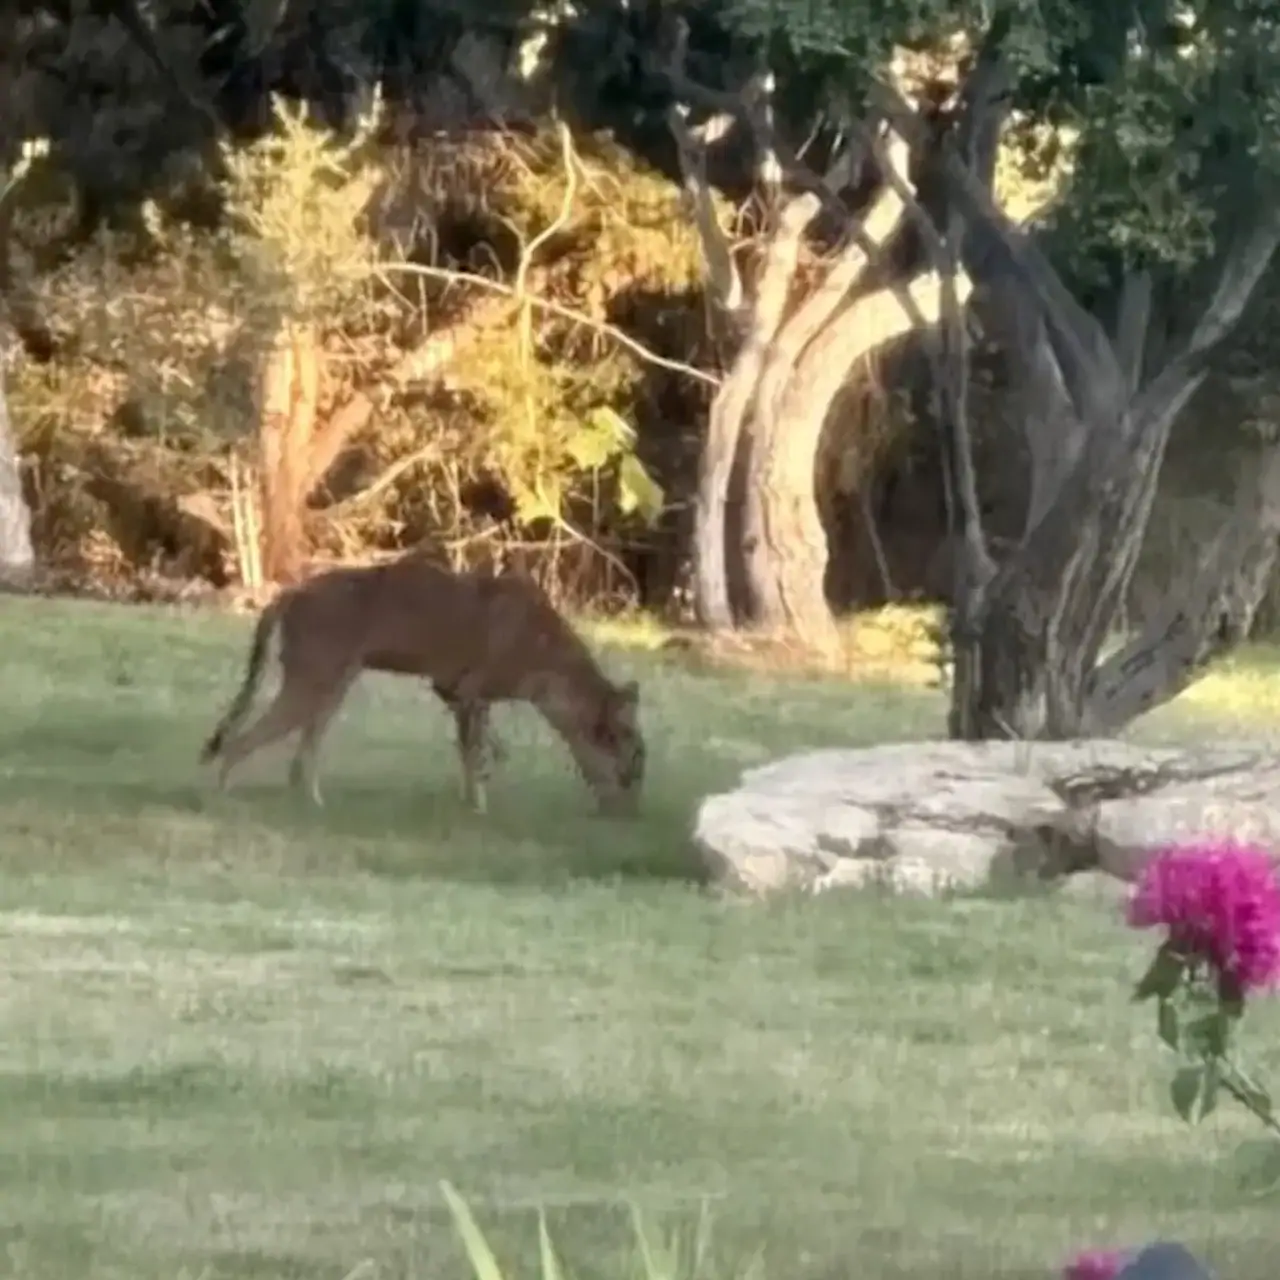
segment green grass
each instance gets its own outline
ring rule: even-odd
[[[942,722],[936,694],[815,679],[693,675],[640,648],[611,650],[610,667],[642,677],[653,772],[642,822],[595,820],[584,790],[532,716],[513,708],[495,718],[512,756],[495,777],[487,818],[463,810],[448,727],[428,695],[408,682],[365,678],[326,745],[326,809],[317,813],[287,793],[280,757],[254,760],[229,796],[214,795],[194,759],[239,677],[248,625],[229,618],[10,600],[0,612],[0,1276],[21,1280],[319,1280],[463,1277],[466,1265],[438,1184],[447,1178],[465,1195],[512,1278],[536,1274],[538,1208],[575,1277],[630,1275],[628,1198],[661,1230],[689,1229],[709,1204],[715,1272],[733,1280],[760,1254],[765,1277],[1049,1276],[1071,1250],[1177,1234],[1237,1279],[1272,1275],[1277,1201],[1242,1194],[1235,1148],[1253,1130],[1228,1108],[1194,1131],[1174,1120],[1165,1097],[1170,1065],[1127,991],[1150,949],[1097,904],[1062,900],[914,902],[847,896],[749,906],[720,900],[695,886],[687,833],[697,797],[786,749],[937,734]],[[1255,656],[1152,722],[1150,735],[1260,732],[1276,709],[1280,678]],[[1250,1047],[1263,1070],[1280,1082],[1280,1018],[1267,1008],[1251,1021]]]

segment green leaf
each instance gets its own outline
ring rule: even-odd
[[[1178,1115],[1188,1123],[1197,1123],[1212,1111],[1216,1105],[1219,1079],[1215,1064],[1210,1061],[1196,1065],[1183,1067],[1175,1074],[1171,1086],[1171,1098]]]
[[[637,435],[633,427],[613,409],[605,404],[594,409],[589,413],[587,421],[593,430],[613,441],[615,452],[634,448],[637,441]]]
[[[489,1245],[466,1203],[450,1182],[446,1180],[440,1183],[440,1189],[452,1216],[475,1276],[477,1280],[503,1280],[502,1271]]]
[[[650,475],[639,458],[632,454],[627,454],[620,461],[618,475],[618,501],[621,512],[626,516],[637,512],[648,524],[653,524],[660,518],[665,506],[665,495],[663,489]]]
[[[597,430],[589,424],[580,424],[565,441],[565,451],[576,466],[585,471],[599,470],[608,464],[617,453],[616,442],[607,434]]]
[[[1177,1009],[1171,1001],[1165,998],[1160,998],[1158,1006],[1158,1015],[1157,1024],[1159,1037],[1167,1046],[1176,1051],[1181,1048],[1181,1028]]]
[[[1182,1026],[1182,1046],[1190,1056],[1209,1059],[1223,1057],[1228,1051],[1231,1027],[1231,1019],[1222,1008],[1214,1008],[1209,1012],[1185,1022]]]
[[[1225,1016],[1232,1021],[1237,1021],[1243,1017],[1245,1002],[1244,994],[1236,977],[1231,974],[1221,974],[1218,980],[1218,998],[1220,1006]]]
[[[1187,966],[1186,959],[1174,949],[1167,941],[1158,950],[1149,969],[1136,985],[1133,998],[1136,1002],[1156,996],[1166,1000],[1172,996],[1183,980]]]
[[[636,435],[634,429],[615,411],[607,406],[599,406],[590,412],[584,421],[579,422],[564,444],[566,452],[578,467],[584,470],[598,470],[635,447]]]

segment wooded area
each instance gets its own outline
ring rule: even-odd
[[[0,283],[9,335],[0,430],[0,556],[12,577],[42,572],[154,591],[157,580],[257,588],[295,580],[315,565],[420,547],[454,565],[520,566],[579,604],[639,603],[719,629],[763,629],[830,651],[838,612],[920,594],[948,603],[955,660],[951,731],[962,738],[1108,732],[1174,695],[1268,611],[1280,525],[1274,327],[1280,230],[1280,11],[1257,0],[1112,0],[902,5],[588,0],[571,8],[505,1],[467,10],[442,0],[25,3],[2,55],[12,108],[0,121]]]

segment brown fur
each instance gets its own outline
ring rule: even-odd
[[[294,786],[306,786],[320,803],[315,763],[320,740],[354,681],[365,669],[426,678],[454,715],[467,801],[483,810],[488,755],[496,754],[488,726],[491,703],[522,700],[533,705],[565,742],[602,807],[632,806],[644,782],[645,748],[637,723],[638,686],[632,681],[617,687],[604,675],[584,642],[535,584],[524,578],[455,575],[412,555],[377,567],[334,570],[283,592],[259,615],[244,680],[228,711],[203,747],[202,761],[221,759],[220,785],[225,786],[232,769],[251,753],[295,731],[301,732],[289,775]],[[239,730],[262,681],[270,640],[278,632],[282,683],[275,700],[251,727]]]

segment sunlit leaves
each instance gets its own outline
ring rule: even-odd
[[[1260,0],[1009,0],[1014,13],[1004,52],[1017,73],[1013,99],[1019,118],[1004,159],[1005,175],[1025,164],[1027,180],[1042,183],[1049,151],[1042,128],[1071,137],[1070,180],[1062,186],[1053,219],[1072,255],[1082,259],[1119,254],[1124,261],[1186,268],[1212,251],[1221,222],[1245,205],[1276,198],[1280,169],[1280,6]],[[787,47],[791,57],[814,65],[845,96],[869,76],[890,74],[895,50],[979,45],[998,0],[729,0],[728,9],[743,32]]]

